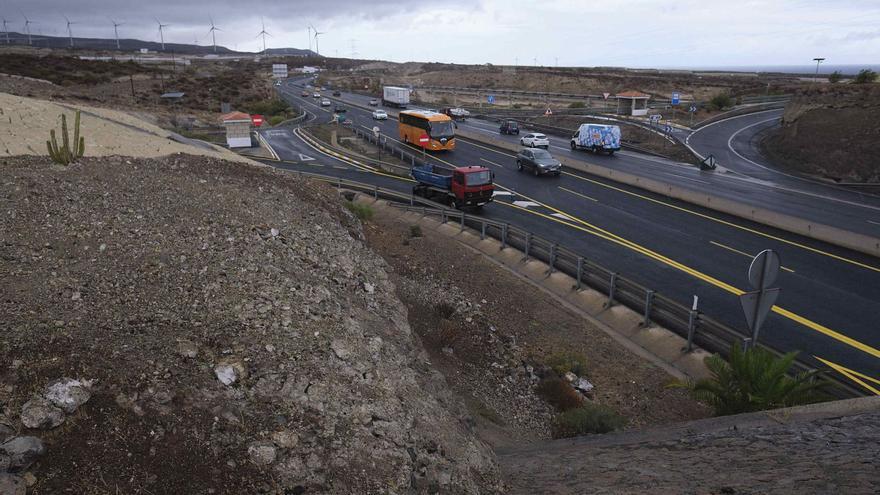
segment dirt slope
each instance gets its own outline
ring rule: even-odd
[[[411,330],[382,260],[364,247],[359,223],[342,207],[332,191],[269,170],[201,157],[177,155],[158,159],[90,158],[67,169],[50,164],[42,157],[0,159],[0,199],[4,212],[0,219],[0,313],[0,435],[7,439],[2,423],[14,426],[14,434],[41,437],[47,453],[28,469],[37,479],[29,493],[233,493],[495,493],[500,484],[492,454],[470,431],[463,408],[434,369]],[[53,428],[26,428],[22,422],[27,403],[61,376],[94,381],[91,399]]]
[[[863,182],[880,182],[880,126],[877,119],[880,112],[880,83],[862,86],[853,85],[841,86],[826,85],[819,90],[806,93],[791,101],[786,107],[781,128],[769,135],[764,142],[764,151],[773,161],[799,172],[824,176],[837,180]]]

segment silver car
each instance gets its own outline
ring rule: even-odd
[[[532,147],[533,148],[537,147],[546,149],[550,146],[549,140],[546,135],[538,133],[530,133],[523,136],[520,141],[522,146]]]

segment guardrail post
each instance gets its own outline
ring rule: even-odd
[[[374,199],[378,200],[378,186],[374,186]]]
[[[698,321],[698,297],[695,295],[693,299],[693,303],[692,308],[689,313],[688,327],[687,342],[687,352],[691,352],[693,347],[693,340],[696,328]]]
[[[445,224],[447,221],[446,209],[444,208],[445,209],[441,209],[441,223]]]
[[[485,239],[486,233],[486,229],[487,225],[485,221],[481,221],[481,232],[480,239],[483,240]]]
[[[644,316],[642,324],[644,326],[648,326],[650,323],[650,317],[652,309],[655,291],[649,289],[646,293],[644,312]]]
[[[614,295],[616,290],[617,278],[617,273],[612,273],[610,278],[609,295],[608,300],[605,307],[612,307],[614,300]]]
[[[337,189],[341,189],[341,178],[337,178]]]
[[[510,225],[506,223],[502,225],[501,238],[501,248],[502,250],[506,248],[507,246],[507,238],[509,226]]]
[[[466,215],[463,211],[461,212],[460,213],[460,232],[463,232],[465,228],[465,221]]]
[[[524,254],[525,255],[523,259],[524,261],[528,261],[531,246],[532,234],[527,232],[526,236],[526,240]]]
[[[411,160],[411,166],[413,166],[414,168],[415,160],[414,156],[410,156]]]
[[[410,206],[413,206],[414,204],[414,195],[415,194],[411,193],[410,200]]]
[[[578,257],[577,260],[576,289],[579,290],[582,288],[582,279],[583,269],[584,257]]]
[[[549,257],[549,269],[548,273],[551,274],[554,272],[554,268],[556,260],[557,252],[557,244],[555,243],[551,245]]]
[[[748,350],[751,346],[753,340],[749,337],[744,337],[742,340],[742,349],[744,352]]]

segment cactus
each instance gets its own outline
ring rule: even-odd
[[[61,128],[62,138],[62,144],[60,148],[57,142],[55,130],[50,130],[50,140],[46,141],[49,154],[54,162],[67,166],[83,156],[85,148],[84,137],[80,137],[80,111],[76,110],[75,117],[73,143],[73,149],[70,148],[71,144],[67,124],[67,120],[64,114],[61,115],[62,124]]]

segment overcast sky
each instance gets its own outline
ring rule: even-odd
[[[308,24],[326,33],[320,36],[320,52],[329,56],[351,56],[398,61],[407,60],[476,63],[644,67],[809,64],[813,57],[826,57],[828,64],[880,63],[880,0],[630,0],[608,1],[584,0],[246,0],[214,0],[210,2],[177,0],[0,0],[0,16],[9,21],[9,31],[23,31],[24,13],[34,22],[32,33],[66,36],[65,14],[71,19],[74,36],[113,37],[112,18],[122,23],[120,37],[159,41],[155,17],[169,25],[165,31],[165,42],[210,44],[210,16],[222,31],[217,32],[217,43],[242,51],[260,51],[261,15],[269,32],[268,47],[309,48]]]

